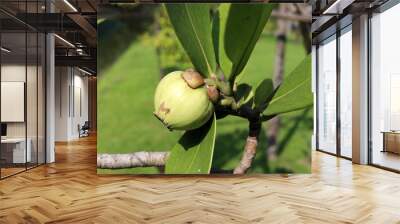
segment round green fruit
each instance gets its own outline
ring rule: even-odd
[[[184,72],[180,71],[176,71],[168,74],[160,81],[156,89],[154,102],[155,110],[154,115],[163,122],[163,124],[171,130],[192,130],[200,127],[208,121],[214,112],[214,107],[208,96],[206,87],[205,87],[203,78],[197,73],[190,70]]]

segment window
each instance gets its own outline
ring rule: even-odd
[[[45,34],[5,13],[0,12],[0,45],[1,49],[0,66],[0,90],[1,94],[0,115],[1,130],[0,159],[0,178],[4,178],[11,175],[18,173],[45,163],[45,60],[46,56],[45,47]],[[44,1],[25,2],[17,2],[21,12],[38,13],[43,9],[39,6],[43,5]],[[1,2],[0,6],[13,5],[13,2]]]
[[[397,170],[400,170],[400,82],[400,67],[399,58],[400,46],[399,42],[400,38],[400,32],[396,28],[400,19],[400,3],[381,13],[374,14],[371,20],[371,81],[370,85],[371,89],[370,98],[370,119],[371,123],[370,128],[370,137],[372,142],[371,155],[371,161],[373,164]]]
[[[340,154],[345,157],[352,158],[352,34],[351,25],[341,31],[341,35],[339,40],[340,50],[339,49],[340,55],[340,101]]]
[[[317,86],[318,95],[318,149],[324,151],[332,153],[336,153],[336,78],[337,74],[336,67],[336,34],[319,45],[318,50],[318,88]]]
[[[318,73],[317,74],[317,115],[318,137],[317,145],[319,150],[330,153],[350,159],[352,156],[352,26],[350,23],[334,35],[321,42],[318,46],[316,61]]]

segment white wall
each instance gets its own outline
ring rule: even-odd
[[[2,64],[1,69],[1,82],[21,82],[26,83],[26,68],[25,64],[14,63],[12,64]],[[21,122],[3,122],[7,124],[7,138],[25,138],[26,134],[26,120]],[[1,107],[2,113],[10,108],[4,107]],[[25,102],[24,105],[21,109],[24,114],[25,112]],[[7,96],[2,95],[1,98],[7,98]],[[28,155],[32,155],[30,149]],[[28,67],[28,70],[31,70],[31,67]],[[2,94],[4,94],[3,89],[2,90]],[[27,161],[30,161],[29,157]],[[30,145],[28,148],[31,149]]]
[[[55,141],[67,141],[79,138],[78,125],[83,125],[88,119],[88,78],[81,72],[75,68],[69,67],[56,67],[55,97]]]
[[[1,66],[2,81],[20,81],[25,82],[25,77],[26,73],[25,68],[26,70],[25,64],[5,64]]]
[[[26,135],[28,139],[28,147],[32,152],[27,154],[32,156],[32,162],[44,163],[45,155],[45,142],[44,138],[45,132],[44,128],[45,124],[44,115],[44,91],[44,82],[43,80],[44,76],[41,66],[31,65],[25,66],[25,63],[11,62],[13,63],[6,63],[1,66],[2,86],[6,82],[19,82],[25,85],[22,90],[19,90],[19,94],[24,94],[26,89],[26,98],[23,96],[22,102],[10,102],[16,104],[23,104],[18,107],[8,107],[3,105],[1,108],[2,114],[9,113],[20,114],[21,120],[12,122],[6,121],[7,127],[7,137],[12,138],[24,138]],[[7,95],[8,92],[4,92],[5,89],[2,89],[2,99],[7,98],[13,99]],[[36,159],[40,159],[37,162]],[[26,114],[26,120],[25,117],[25,112]]]
[[[70,82],[69,69],[66,67],[56,67],[55,70],[55,128],[55,141],[68,141],[69,124],[68,126],[69,108],[69,97],[68,95]]]
[[[2,107],[1,114],[1,122],[24,122],[25,120],[24,116],[25,90],[25,82],[7,82],[1,81],[1,109]]]
[[[25,64],[21,65],[22,64],[5,64],[1,66],[1,81],[5,82],[10,81],[26,82],[25,81],[26,69]],[[25,137],[25,122],[8,122],[7,125],[7,136],[10,137]],[[1,108],[1,110],[5,110],[7,108]],[[31,69],[28,66],[28,70]]]
[[[25,78],[26,74],[26,68],[28,72],[28,74],[32,74],[33,70],[37,68],[31,66],[25,67],[25,64],[3,64],[1,67],[1,81],[4,82],[10,82],[14,81],[21,82],[26,82]],[[25,137],[25,130],[26,122],[7,122],[7,136],[10,137]],[[36,96],[36,93],[27,93],[28,97],[31,96]],[[1,108],[1,110],[6,110],[6,108]],[[35,72],[36,74],[36,69]]]
[[[72,126],[71,134],[76,137],[78,137],[79,133],[77,128],[78,124],[83,125],[85,121],[88,121],[88,77],[86,76],[81,76],[84,74],[80,72],[76,75],[77,70],[75,70],[74,81],[73,86],[74,84],[74,90],[73,94],[75,94],[73,97],[75,101],[74,108],[72,109],[73,113]]]

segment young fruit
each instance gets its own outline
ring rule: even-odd
[[[197,72],[191,70],[183,72],[181,71],[176,71],[168,74],[161,80],[156,89],[154,102],[155,108],[154,115],[166,126],[171,130],[192,130],[200,127],[209,120],[214,111],[214,107],[208,96],[206,87],[205,87],[203,79]]]

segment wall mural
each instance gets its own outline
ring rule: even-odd
[[[275,15],[290,13],[300,13],[308,10],[307,5],[298,4],[301,10],[294,10],[291,4],[109,4],[100,6],[98,20],[98,60],[99,64],[98,87],[98,148],[97,165],[99,174],[222,174],[271,173],[310,173],[311,137],[313,122],[313,95],[311,91],[311,64],[309,31],[301,32],[310,28],[309,22],[281,19]]]

